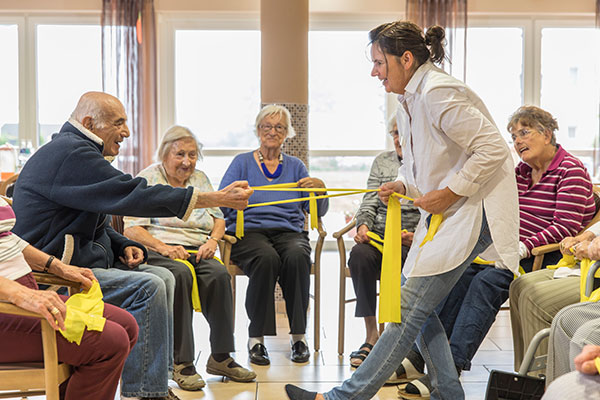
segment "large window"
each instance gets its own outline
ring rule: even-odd
[[[551,112],[558,122],[559,128],[557,139],[559,143],[579,156],[591,172],[593,163],[592,149],[599,135],[600,68],[600,35],[597,29],[590,28],[542,28],[541,33],[541,96],[540,101],[541,107]]]
[[[260,108],[260,31],[186,30],[176,30],[175,35],[175,122],[189,127],[207,148],[247,148],[256,146],[256,138],[253,132],[254,120]]]
[[[505,128],[509,117],[523,102],[523,29],[514,27],[474,27],[468,29],[467,42],[467,59],[466,82],[483,100],[503,136],[508,139],[509,135]]]
[[[309,144],[310,150],[333,149],[347,150],[368,149],[385,149],[385,92],[379,80],[370,76],[372,66],[368,56],[368,37],[366,31],[311,31],[309,35]]]
[[[19,65],[18,38],[18,26],[15,24],[8,24],[4,25],[0,24],[0,53],[2,57],[0,64],[0,103],[0,144],[9,143],[14,146],[18,146],[19,138]]]
[[[50,139],[51,134],[57,132],[73,110],[82,94],[88,91],[102,91],[101,33],[99,25],[37,25],[37,73],[38,95],[38,122],[39,144],[42,145]]]

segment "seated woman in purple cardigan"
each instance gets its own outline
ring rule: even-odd
[[[309,360],[309,350],[304,336],[306,327],[309,293],[311,260],[308,234],[304,229],[305,213],[310,207],[308,201],[250,208],[244,212],[245,236],[232,247],[231,259],[238,264],[249,278],[246,300],[246,310],[250,320],[248,348],[251,362],[260,365],[269,365],[270,361],[264,342],[264,335],[276,335],[274,299],[274,289],[277,281],[282,288],[291,332],[291,361],[302,363]],[[259,113],[256,119],[255,127],[260,146],[257,150],[237,155],[228,168],[219,187],[224,187],[235,180],[246,179],[251,187],[295,182],[301,188],[325,187],[323,181],[309,176],[306,166],[297,158],[283,153],[281,147],[285,140],[295,135],[289,111],[281,105],[267,105]],[[307,196],[302,192],[257,192],[250,198],[250,204]],[[234,209],[222,208],[229,233],[236,231],[236,213]],[[322,216],[328,211],[328,199],[322,199],[318,201],[318,215]]]

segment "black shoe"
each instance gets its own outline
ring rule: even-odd
[[[298,363],[303,363],[308,361],[310,355],[308,347],[303,341],[298,341],[294,343],[291,349],[291,361]]]
[[[261,365],[269,365],[270,361],[268,353],[266,348],[262,343],[257,343],[250,349],[249,354],[250,362],[254,364]]]

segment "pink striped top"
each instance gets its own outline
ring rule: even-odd
[[[524,162],[520,162],[516,168],[516,178],[519,196],[520,224],[520,239],[527,247],[529,251],[534,247],[559,242],[566,237],[575,235],[586,226],[593,217],[595,212],[592,184],[589,174],[580,160],[567,152],[559,145],[556,153],[548,169],[543,175],[538,183],[532,186],[531,167]]]

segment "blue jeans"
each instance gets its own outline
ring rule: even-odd
[[[464,392],[458,378],[444,329],[434,310],[447,295],[466,269],[476,257],[492,243],[487,222],[484,215],[478,242],[463,264],[452,270],[438,275],[408,278],[402,287],[401,300],[402,323],[390,323],[366,359],[349,379],[339,386],[324,394],[325,400],[352,399],[371,399],[392,374],[407,354],[421,332],[419,347],[426,361],[431,358],[429,349],[440,349],[440,360],[429,372],[434,388],[431,394],[431,400],[441,399],[454,400],[464,399]],[[443,387],[443,393],[438,389]]]
[[[121,394],[127,397],[159,397],[166,396],[168,392],[168,368],[172,363],[172,337],[172,328],[169,324],[169,314],[165,281],[169,282],[169,276],[165,274],[160,277],[143,271],[147,269],[152,270],[157,267],[142,266],[135,270],[110,269],[94,268],[93,271],[98,280],[103,291],[105,302],[122,308],[131,313],[138,323],[139,329],[138,340],[127,359],[122,373]],[[171,285],[175,284],[171,274]],[[169,274],[167,270],[159,269]]]

